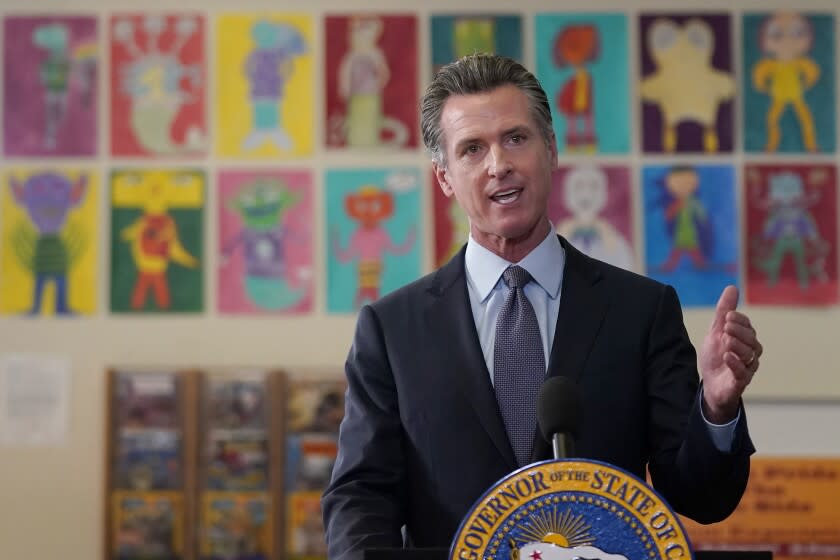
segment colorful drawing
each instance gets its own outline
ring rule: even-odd
[[[326,16],[327,51],[326,132],[327,146],[332,147],[362,148],[381,147],[416,147],[417,125],[417,24],[415,16],[391,16],[367,14],[356,16]]]
[[[729,284],[738,284],[738,227],[735,207],[734,170],[729,166],[697,166],[680,165],[671,167],[650,166],[643,169],[647,272],[649,276],[674,286],[684,306],[714,305],[724,287]]]
[[[294,560],[321,558],[326,559],[327,553],[321,509],[320,504],[321,491],[292,492],[288,497],[287,518],[287,558]]]
[[[197,15],[120,15],[111,18],[111,150],[113,155],[155,156],[204,153],[206,149],[207,131],[205,106],[206,79],[204,45],[204,18]]]
[[[1,259],[3,274],[0,278],[0,312],[7,314],[52,314],[64,316],[93,313],[96,305],[96,235],[97,213],[96,180],[94,174],[78,171],[42,171],[14,170],[6,173],[7,188],[2,191],[2,254]]]
[[[745,168],[746,186],[746,211],[748,246],[747,281],[747,299],[752,303],[777,304],[813,304],[836,303],[838,299],[837,274],[837,192],[835,167],[826,165],[750,165]]]
[[[630,147],[629,118],[629,76],[627,56],[627,18],[621,14],[539,14],[536,19],[536,71],[547,92],[552,111],[559,152],[574,153],[627,153]]]
[[[784,152],[802,152],[833,151],[835,147],[834,40],[834,17],[829,14],[820,15],[791,12],[778,12],[769,14],[746,14],[743,21],[745,71],[744,76],[745,149],[749,151]],[[821,115],[817,123],[814,118],[815,114]]]
[[[549,200],[549,217],[556,226],[556,231],[578,249],[592,257],[628,270],[636,270],[635,252],[633,248],[632,201],[630,186],[630,172],[628,168],[615,166],[598,166],[584,164],[572,167],[562,167],[553,174],[553,187]]]
[[[217,65],[217,86],[218,96],[217,117],[220,128],[226,134],[218,135],[216,146],[219,155],[259,157],[296,156],[312,153],[312,23],[308,16],[274,14],[257,17],[246,15],[228,15],[218,18],[217,49],[219,53]]]
[[[306,171],[258,172],[224,171],[219,175],[219,236],[220,258],[218,302],[222,313],[251,313],[270,312],[300,313],[312,310],[313,295],[312,276],[312,208],[311,175]]]
[[[352,170],[327,172],[327,222],[329,228],[330,256],[328,263],[328,310],[335,312],[351,311],[418,277],[420,272],[419,249],[415,242],[420,228],[420,207],[419,176],[416,170],[396,169],[392,170]]]
[[[462,247],[467,242],[470,232],[469,219],[457,202],[454,197],[447,197],[440,188],[434,173],[431,173],[431,187],[433,191],[434,221],[434,234],[435,266],[440,266],[449,261]]]
[[[640,17],[640,37],[642,37],[640,95],[642,99],[643,147],[645,152],[699,152],[714,153],[731,151],[733,142],[732,101],[735,95],[735,81],[732,75],[732,60],[730,44],[730,16],[721,14],[683,15],[648,14]]]
[[[177,492],[149,492],[119,491],[112,494],[112,536],[111,549],[113,557],[123,560],[146,559],[159,559],[179,560],[183,558],[184,544],[184,507],[181,495]]]
[[[465,14],[463,15],[432,15],[431,20],[431,29],[433,73],[437,72],[442,66],[464,56],[476,53],[494,53],[518,60],[522,60],[522,26],[521,15],[491,15]]]
[[[111,311],[200,311],[202,306],[201,260],[202,256],[202,223],[204,178],[201,172],[188,170],[170,171],[123,170],[112,173],[112,278]]]
[[[306,53],[306,45],[300,32],[292,26],[280,23],[257,21],[252,28],[253,49],[246,60],[244,71],[249,84],[253,129],[243,142],[243,150],[252,150],[267,141],[272,141],[279,148],[287,151],[292,149],[292,141],[282,121],[280,107],[283,100],[285,85],[289,80],[294,58]]]
[[[268,495],[264,493],[205,492],[202,496],[202,516],[200,536],[200,560],[266,560],[271,557],[273,541],[271,501]]]
[[[96,154],[97,140],[97,23],[95,17],[25,17],[9,16],[4,21],[4,151],[7,156],[91,156]]]

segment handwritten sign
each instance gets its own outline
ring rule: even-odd
[[[840,559],[840,458],[779,458],[761,457],[752,459],[751,475],[744,497],[735,512],[724,522],[704,526],[683,518],[683,522],[695,550],[772,550],[775,559]]]

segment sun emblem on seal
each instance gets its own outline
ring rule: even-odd
[[[560,513],[556,507],[549,510],[544,510],[533,516],[522,525],[518,536],[510,539],[511,560],[520,560],[520,551],[523,546],[534,543],[543,543],[565,548],[571,548],[592,545],[594,541],[590,534],[590,526],[584,520],[583,515],[575,515],[569,510]],[[521,560],[532,560],[528,558],[521,558]]]

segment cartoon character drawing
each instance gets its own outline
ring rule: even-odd
[[[143,20],[142,29],[148,38],[145,52],[138,44],[137,37],[140,30],[135,27],[135,22],[127,18],[116,20],[113,30],[115,41],[121,43],[133,59],[121,68],[120,81],[123,92],[131,98],[130,121],[135,137],[143,149],[154,154],[172,154],[195,151],[201,148],[205,141],[203,132],[196,126],[191,126],[187,131],[183,144],[176,144],[172,136],[172,128],[183,106],[196,102],[195,96],[183,90],[182,81],[188,80],[192,88],[196,89],[202,84],[202,72],[200,64],[183,65],[178,58],[180,52],[198,29],[196,17],[180,16],[175,24],[175,40],[173,45],[164,51],[161,47],[161,36],[168,26],[162,16],[148,16]]]
[[[384,23],[379,17],[361,16],[349,19],[349,49],[342,59],[338,71],[338,88],[339,94],[346,104],[346,117],[334,119],[333,126],[340,129],[339,136],[345,140],[348,147],[367,147],[383,145],[398,146],[404,145],[408,138],[408,133],[405,125],[396,119],[386,116],[384,112],[384,89],[390,78],[390,71],[384,54],[378,43],[383,31]],[[383,135],[390,140],[383,142]]]
[[[735,81],[729,73],[717,70],[712,65],[715,38],[711,27],[701,19],[691,18],[681,27],[671,19],[657,19],[649,28],[646,38],[647,47],[656,65],[656,71],[641,81],[640,94],[644,100],[659,106],[664,123],[662,142],[664,152],[674,152],[677,146],[677,126],[684,122],[697,122],[703,129],[703,145],[706,153],[718,152],[719,140],[716,129],[716,121],[719,108],[722,103],[733,98],[735,91]]]
[[[556,230],[571,243],[589,256],[632,271],[634,266],[633,251],[624,236],[607,220],[601,216],[608,199],[608,177],[601,168],[589,165],[582,165],[572,169],[565,175],[562,187],[565,206],[573,215],[558,222]]]
[[[354,300],[354,307],[359,308],[366,301],[375,301],[379,296],[383,266],[383,258],[387,252],[397,256],[407,253],[413,245],[415,237],[415,230],[411,229],[402,244],[396,246],[381,223],[391,216],[394,210],[394,199],[393,194],[374,185],[364,185],[357,192],[349,194],[344,198],[346,214],[358,222],[360,226],[352,233],[347,249],[342,248],[337,233],[333,233],[333,249],[339,261],[343,263],[357,259],[358,283],[358,290]]]
[[[672,248],[667,260],[659,267],[662,272],[672,272],[680,263],[684,255],[688,256],[695,269],[705,269],[708,264],[708,258],[711,248],[713,231],[706,207],[696,196],[701,183],[697,170],[690,166],[675,166],[668,171],[664,179],[664,215],[668,232],[672,242]]]
[[[227,206],[242,219],[242,228],[239,233],[224,244],[222,254],[225,259],[229,258],[238,247],[242,246],[246,263],[245,282],[246,291],[254,304],[262,308],[272,310],[287,308],[299,302],[307,292],[305,288],[292,289],[288,280],[301,270],[289,271],[286,256],[286,243],[294,239],[294,235],[283,223],[284,216],[299,201],[299,195],[290,190],[284,182],[277,178],[262,177],[245,184]]]
[[[56,147],[58,130],[65,116],[67,109],[69,87],[72,79],[77,79],[81,89],[81,101],[89,106],[92,101],[92,93],[95,86],[93,75],[96,67],[95,60],[90,58],[92,41],[82,41],[73,47],[70,43],[70,32],[64,24],[52,23],[38,26],[33,30],[32,39],[33,43],[46,51],[46,58],[40,63],[39,72],[41,84],[44,88],[45,106],[45,119],[44,148],[51,150]],[[95,44],[92,52],[95,56]]]
[[[553,47],[553,62],[558,68],[573,67],[573,74],[562,86],[556,97],[556,108],[567,118],[567,129],[565,139],[566,151],[585,151],[594,152],[597,147],[597,139],[594,127],[593,87],[593,77],[586,65],[598,59],[599,51],[599,37],[597,28],[589,23],[565,26],[557,35]]]
[[[172,181],[165,181],[156,173],[138,174],[134,173],[123,173],[115,178],[115,189],[121,189],[125,199],[142,208],[142,215],[121,231],[121,240],[130,244],[132,257],[137,269],[137,276],[131,298],[131,307],[137,311],[145,307],[148,291],[153,290],[155,302],[159,309],[168,309],[171,304],[169,285],[166,273],[171,261],[187,268],[196,268],[199,261],[185,249],[179,239],[178,226],[175,220],[168,212],[170,206],[193,202],[197,205],[200,199],[201,179],[197,174],[181,174]],[[127,196],[125,192],[132,192],[134,196]]]
[[[760,49],[766,55],[753,66],[752,79],[755,89],[770,96],[771,104],[767,114],[768,137],[765,151],[774,152],[778,149],[781,139],[779,121],[787,106],[792,106],[800,125],[804,145],[809,152],[816,152],[818,148],[816,140],[814,120],[804,97],[806,90],[814,86],[820,75],[820,68],[814,60],[807,56],[813,45],[814,35],[812,25],[805,16],[795,13],[776,13],[766,18],[760,26]]]
[[[87,177],[82,175],[74,181],[55,173],[34,174],[21,184],[14,176],[10,180],[12,193],[17,204],[25,209],[31,223],[20,223],[12,233],[11,243],[21,265],[33,273],[35,283],[29,315],[37,315],[41,310],[43,294],[49,281],[55,284],[55,313],[63,315],[73,314],[68,305],[68,273],[83,251],[87,243],[84,230],[77,224],[68,223],[68,213],[80,204],[86,191]]]
[[[797,174],[790,172],[782,172],[769,176],[768,194],[765,200],[756,200],[753,204],[768,211],[764,222],[760,238],[754,244],[754,264],[765,272],[768,286],[777,285],[784,260],[789,255],[793,261],[799,288],[803,291],[808,289],[812,276],[825,281],[828,277],[824,267],[830,245],[820,236],[814,216],[807,209],[819,201],[819,195],[806,193],[802,178]]]
[[[288,83],[294,71],[294,59],[306,53],[307,49],[303,35],[297,28],[289,24],[260,20],[251,27],[251,34],[255,47],[246,58],[243,71],[248,82],[252,113],[252,129],[242,144],[243,150],[249,151],[257,149],[266,142],[271,142],[280,149],[289,151],[293,149],[293,142],[286,130],[283,120],[281,106]]]

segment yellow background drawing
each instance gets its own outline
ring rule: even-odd
[[[69,211],[61,233],[70,231],[81,232],[82,248],[77,260],[71,265],[67,280],[68,306],[74,313],[91,314],[96,311],[96,302],[98,238],[98,176],[86,170],[75,169],[53,170],[16,168],[3,174],[3,187],[0,196],[0,222],[2,229],[0,240],[0,314],[20,314],[28,312],[32,306],[35,283],[33,273],[22,266],[11,244],[12,233],[23,224],[34,233],[34,228],[25,209],[16,203],[11,188],[12,176],[21,184],[33,175],[46,172],[55,172],[68,178],[74,182],[84,173],[88,178],[81,202]],[[41,315],[53,315],[55,307],[55,286],[53,282],[47,282],[41,306]]]
[[[313,153],[313,97],[313,49],[314,43],[312,19],[306,15],[273,13],[257,16],[232,14],[220,16],[217,21],[216,68],[216,120],[217,124],[216,153],[222,156],[233,156],[266,159],[270,157],[307,155]],[[294,144],[291,150],[282,150],[274,143],[267,141],[252,150],[244,150],[242,144],[252,130],[253,117],[249,95],[249,84],[244,73],[245,63],[255,44],[251,36],[251,27],[260,20],[291,25],[298,29],[304,38],[306,45],[306,53],[293,57],[291,77],[284,86],[280,110],[283,126]]]

